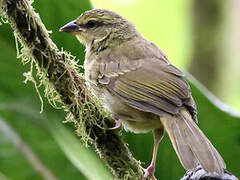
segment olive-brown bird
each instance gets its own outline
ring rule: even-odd
[[[60,31],[74,34],[80,42],[86,46],[86,53],[84,66],[87,85],[93,92],[97,96],[103,100],[103,103],[107,111],[111,112],[114,117],[121,122],[125,130],[137,133],[145,133],[149,131],[153,131],[154,137],[154,149],[151,163],[145,171],[144,177],[154,177],[155,166],[158,146],[166,129],[177,155],[182,165],[185,169],[192,169],[199,165],[208,172],[215,172],[222,175],[226,167],[223,159],[201,130],[197,127],[197,112],[195,103],[192,97],[190,87],[184,79],[184,74],[177,68],[170,63],[166,55],[153,43],[145,39],[140,34],[132,23],[119,15],[111,11],[100,9],[96,9],[87,11],[74,20],[62,27]]]

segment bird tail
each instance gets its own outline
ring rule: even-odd
[[[199,165],[201,165],[203,169],[209,172],[215,172],[219,174],[223,174],[226,167],[225,163],[221,156],[205,135],[203,133],[196,124],[186,109],[182,109],[179,114],[180,115],[175,116],[161,117],[160,119],[170,138],[174,148],[176,152],[181,163],[186,170],[195,168]]]

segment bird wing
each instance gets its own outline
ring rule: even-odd
[[[137,58],[133,59],[128,56],[119,56],[119,58],[101,61],[100,66],[100,73],[98,81],[106,87],[108,91],[118,97],[130,106],[140,110],[153,113],[162,116],[167,113],[173,115],[177,114],[181,106],[186,106],[192,115],[194,120],[196,120],[196,115],[197,113],[195,103],[191,95],[190,87],[183,78],[184,74],[174,66],[170,64],[166,57],[159,58],[153,57],[141,59]]]

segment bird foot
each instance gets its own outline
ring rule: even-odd
[[[114,130],[119,129],[122,125],[122,124],[119,120],[115,120],[115,126],[111,128],[107,128],[110,130]]]
[[[144,169],[144,173],[145,171],[144,176],[144,180],[145,180],[150,177],[153,179],[151,180],[157,180],[155,176],[154,177],[155,167],[152,165],[151,165],[146,169]]]

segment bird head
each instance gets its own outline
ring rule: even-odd
[[[137,32],[133,24],[119,15],[111,11],[102,9],[95,9],[93,10],[87,11],[82,14],[76,19],[72,21],[60,28],[60,31],[68,33],[74,34],[80,42],[86,46],[90,45],[94,43],[98,43],[106,39],[107,38],[122,39],[126,39],[137,34]]]

